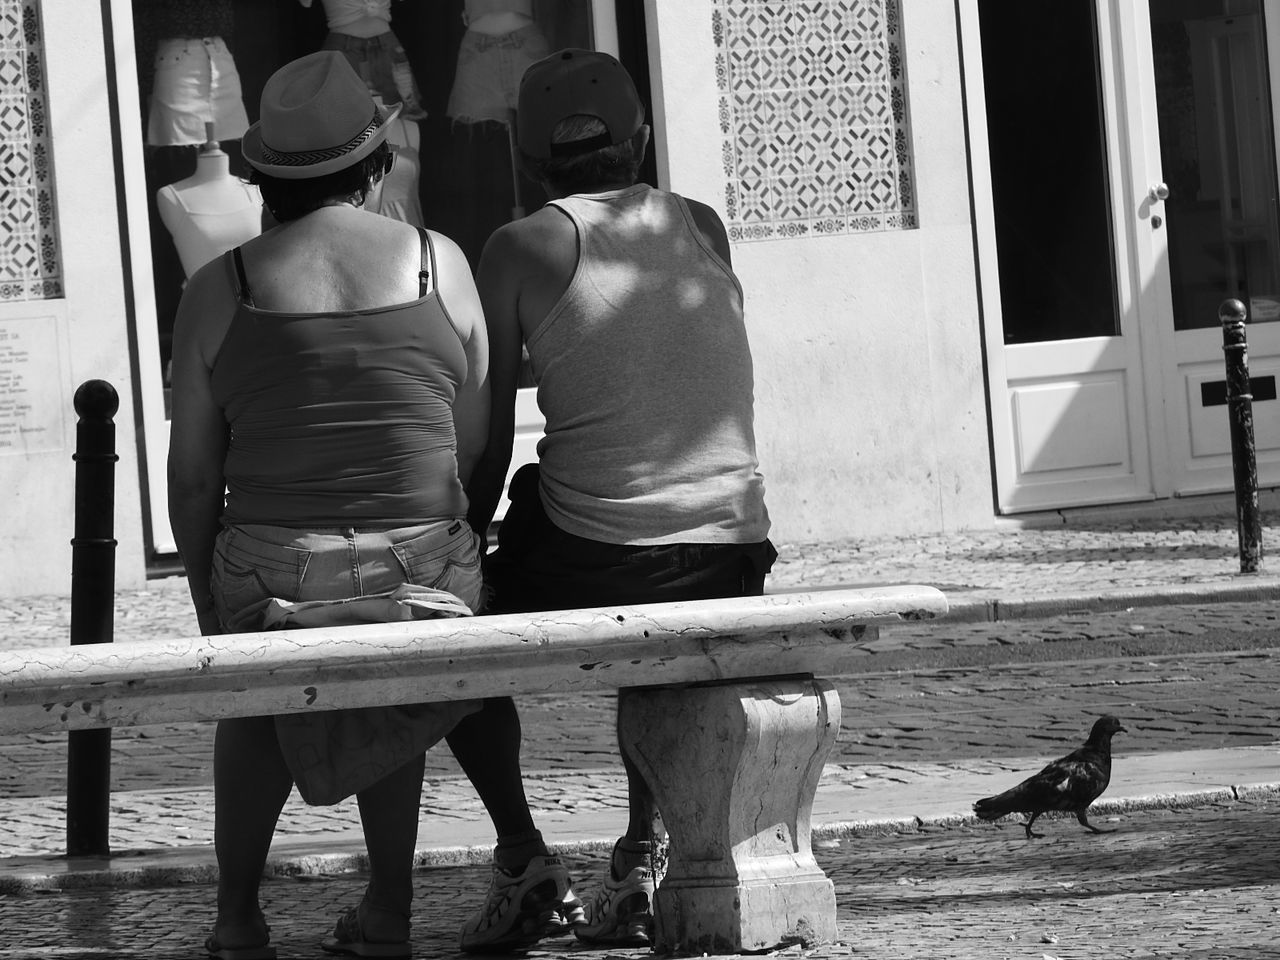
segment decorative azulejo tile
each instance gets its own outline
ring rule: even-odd
[[[736,241],[916,228],[915,191],[898,0],[713,0],[713,36],[717,51],[715,60],[730,236]]]
[[[54,185],[51,166],[51,139],[47,121],[45,62],[38,0],[0,0],[0,301],[56,299],[63,296],[62,271]]]

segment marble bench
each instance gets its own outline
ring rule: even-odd
[[[671,843],[667,872],[655,896],[655,948],[661,952],[723,954],[828,940],[835,936],[835,891],[811,855],[809,817],[822,767],[839,730],[839,698],[827,678],[849,672],[857,657],[855,645],[875,638],[879,623],[936,618],[948,609],[943,594],[929,587],[899,585],[746,598],[285,631],[0,652],[0,735],[140,725],[411,702],[613,689],[619,690],[619,728],[659,803]]]

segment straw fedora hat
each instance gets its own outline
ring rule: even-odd
[[[399,114],[401,104],[380,111],[367,87],[342,53],[322,50],[290,62],[275,72],[264,86],[260,103],[260,120],[249,127],[242,139],[242,154],[247,162],[261,172],[283,179],[303,179],[321,176],[348,167],[368,154],[387,137],[389,123]]]

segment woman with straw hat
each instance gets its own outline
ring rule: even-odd
[[[287,64],[268,81],[262,94],[261,119],[243,136],[242,151],[277,226],[196,272],[184,293],[175,328],[169,498],[171,519],[202,632],[209,634],[257,631],[278,606],[401,594],[406,584],[450,592],[474,612],[481,600],[480,540],[467,523],[466,483],[488,436],[488,349],[482,313],[467,261],[452,240],[367,211],[392,163],[385,135],[399,108],[380,109],[341,53],[323,51]],[[477,705],[462,702],[221,721],[214,746],[215,846],[219,866],[218,915],[205,949],[224,960],[264,960],[275,956],[257,890],[278,816],[295,782],[305,801],[327,803],[356,794],[369,854],[371,879],[361,904],[343,914],[324,949],[361,956],[409,956],[409,915],[424,751]]]

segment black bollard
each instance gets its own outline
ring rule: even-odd
[[[118,393],[109,382],[89,379],[76,390],[73,403],[78,416],[76,453],[74,537],[72,541],[72,570],[70,644],[112,643],[114,606],[114,471],[116,463],[114,417],[119,405]],[[109,816],[111,729],[70,731],[68,738],[66,841],[68,855],[109,855]]]
[[[1220,305],[1219,316],[1223,329],[1223,348],[1225,356],[1228,414],[1229,418],[1241,573],[1258,573],[1261,562],[1261,525],[1252,412],[1252,396],[1247,357],[1246,308],[1240,300],[1228,299]]]

